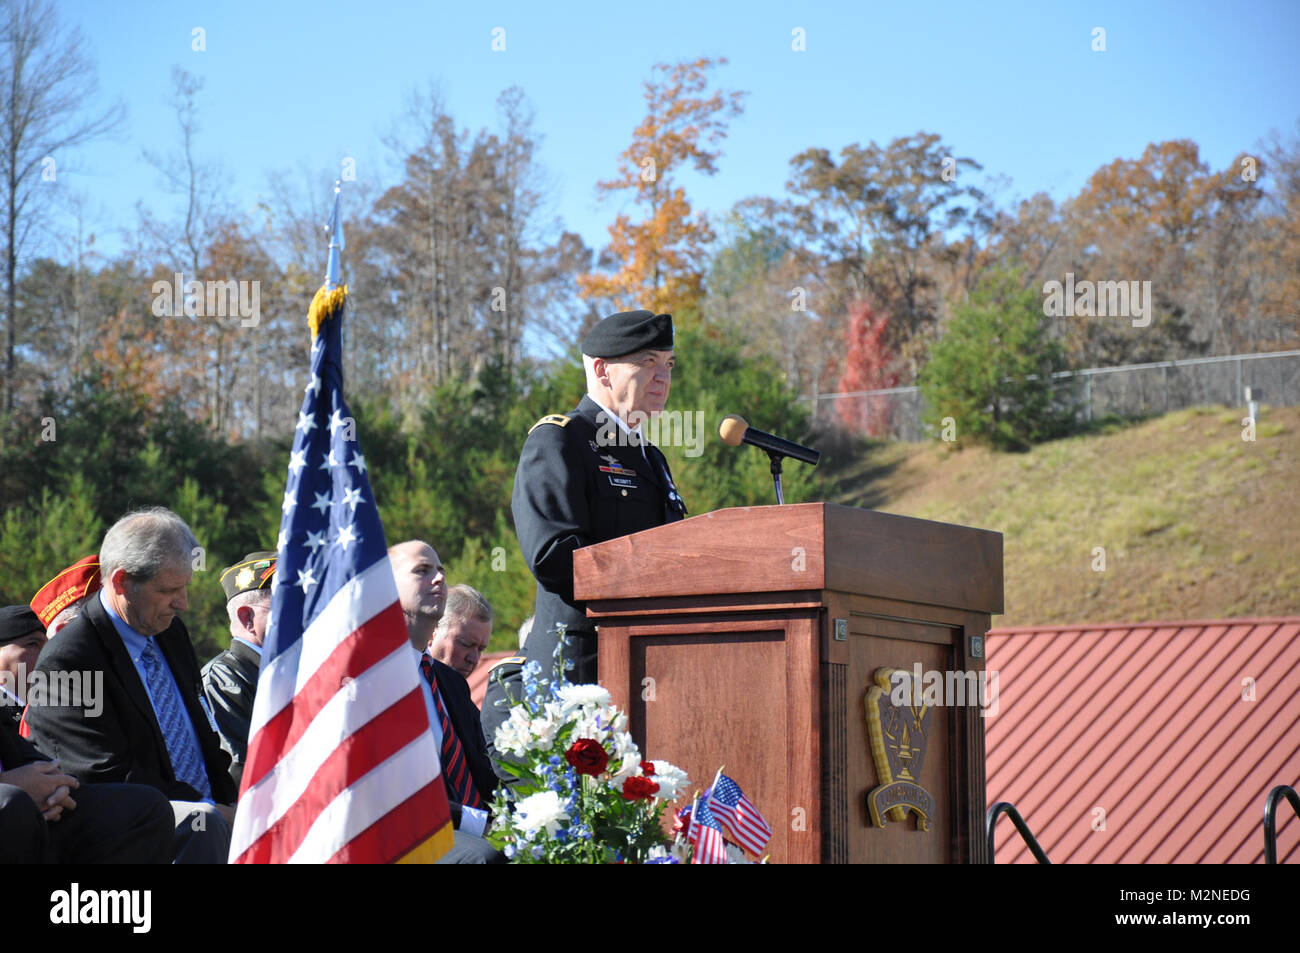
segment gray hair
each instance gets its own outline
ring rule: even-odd
[[[519,628],[518,635],[518,641],[519,649],[522,650],[526,647],[526,642],[532,631],[535,616],[530,615]]]
[[[493,610],[484,596],[474,588],[464,584],[456,584],[449,589],[442,617],[439,621],[437,628],[443,631],[452,620],[464,621],[474,618],[490,624],[493,619]]]
[[[99,554],[102,578],[106,585],[119,567],[134,579],[146,581],[165,568],[180,566],[190,568],[198,544],[191,530],[179,516],[164,507],[152,507],[131,512],[117,521],[105,534]]]
[[[239,608],[246,606],[269,604],[272,600],[273,593],[270,588],[262,589],[245,590],[230,598],[227,603],[228,614],[232,623],[237,621]]]
[[[270,605],[272,598],[272,590],[268,588],[242,591],[230,598],[227,603],[231,634],[242,638],[246,637],[246,630],[238,617],[238,611],[242,606]]]

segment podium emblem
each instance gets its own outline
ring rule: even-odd
[[[900,823],[904,823],[908,810],[916,814],[916,830],[928,831],[935,799],[918,783],[925,759],[931,709],[915,696],[908,696],[906,704],[896,704],[891,696],[891,676],[897,669],[881,668],[874,673],[874,685],[866,692],[865,705],[871,753],[879,785],[867,794],[869,812],[874,826],[884,828],[886,819]]]

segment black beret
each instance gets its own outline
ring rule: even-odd
[[[276,566],[277,553],[272,551],[259,551],[247,555],[237,563],[227,568],[221,573],[220,580],[225,592],[227,601],[242,592],[270,588]]]
[[[13,605],[0,608],[0,644],[5,644],[21,638],[34,632],[45,633],[45,627],[30,606],[24,605]]]
[[[673,349],[673,335],[672,316],[668,314],[655,314],[646,310],[638,310],[611,315],[598,322],[587,335],[582,345],[582,353],[588,356],[610,359],[620,357],[645,349],[668,350]]]

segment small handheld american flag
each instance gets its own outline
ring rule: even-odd
[[[771,838],[772,830],[761,814],[736,783],[724,774],[719,774],[711,790],[710,808],[731,840],[755,854],[761,854]]]

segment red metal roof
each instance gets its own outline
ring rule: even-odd
[[[998,712],[986,719],[987,803],[1012,801],[1053,863],[1263,863],[1262,821],[1265,796],[1277,784],[1300,785],[1300,617],[1248,619],[992,629],[986,641],[986,669],[998,673]],[[1300,822],[1284,800],[1278,812],[1278,862],[1300,862]],[[999,863],[1034,861],[1009,819],[999,819],[995,856]],[[1255,701],[1245,700],[1248,679],[1253,680]]]

